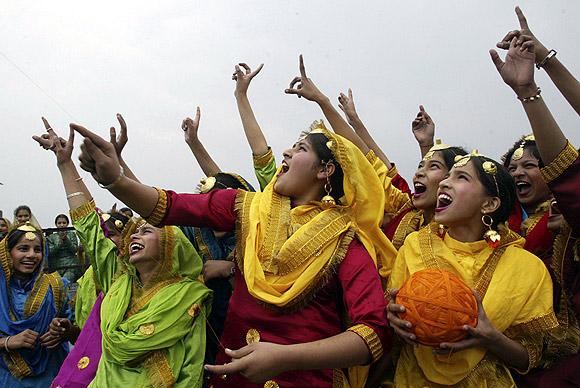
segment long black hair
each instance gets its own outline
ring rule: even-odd
[[[330,176],[329,180],[332,187],[332,190],[330,194],[338,204],[341,197],[344,196],[344,191],[343,184],[344,174],[342,168],[326,144],[329,140],[323,133],[309,133],[306,138],[312,146],[314,151],[320,160],[320,164],[325,164],[330,162],[334,164],[335,168],[334,173]]]

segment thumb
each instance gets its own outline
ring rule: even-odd
[[[75,131],[71,128],[69,128],[69,136],[67,144],[70,147],[72,147],[74,143],[74,135]]]
[[[419,105],[419,108],[420,112],[425,112],[424,106],[423,105]]]
[[[499,55],[495,49],[494,49],[489,50],[489,51],[492,61],[496,67],[497,70],[500,71],[504,64]]]
[[[225,353],[233,359],[238,359],[244,357],[249,354],[252,353],[253,349],[249,346],[244,346],[244,347],[237,350],[232,350],[225,348]]]

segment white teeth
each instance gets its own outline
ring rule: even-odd
[[[438,198],[441,199],[449,201],[452,201],[452,199],[449,195],[442,193],[444,194],[440,194]]]
[[[133,252],[135,252],[144,249],[144,246],[142,244],[136,243],[132,243],[130,246],[130,251]]]

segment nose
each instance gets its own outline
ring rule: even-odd
[[[283,156],[286,160],[287,157],[287,159],[291,159],[294,151],[292,150],[294,149],[288,149],[283,152]]]
[[[449,177],[448,177],[444,179],[439,183],[439,189],[449,189],[450,187]]]
[[[416,171],[414,176],[416,177],[414,178],[420,178],[425,177],[425,174],[424,167],[419,167]]]
[[[512,176],[515,177],[524,175],[523,171],[524,171],[522,166],[518,165],[517,165],[515,169],[514,171],[513,169]]]

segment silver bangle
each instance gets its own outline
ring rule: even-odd
[[[70,199],[74,197],[84,195],[84,193],[82,192],[75,192],[70,194],[69,194],[65,197],[68,199]]]
[[[548,61],[552,58],[556,56],[557,52],[556,50],[551,49],[544,59],[540,62],[536,64],[536,68],[539,69],[540,69],[545,66]]]
[[[120,173],[116,180],[111,183],[107,185],[104,185],[100,183],[98,183],[99,187],[100,187],[107,190],[111,188],[115,185],[125,176],[123,167],[121,165],[120,167]]]
[[[8,341],[11,337],[12,336],[7,336],[6,338],[5,336],[4,347],[4,348],[7,353],[9,352],[8,345]]]
[[[75,179],[75,182],[78,182],[83,180],[83,178],[81,177],[79,177]]]

